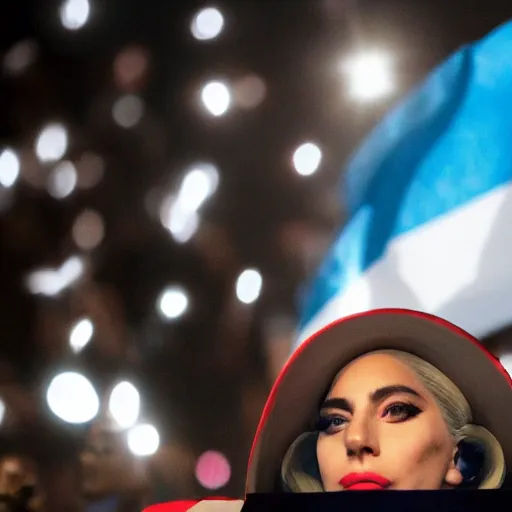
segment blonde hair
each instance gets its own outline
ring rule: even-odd
[[[503,451],[498,441],[488,430],[472,423],[472,414],[470,406],[463,394],[455,384],[445,375],[431,364],[412,354],[396,350],[378,350],[368,354],[385,354],[393,357],[401,362],[411,369],[434,397],[440,409],[454,443],[460,446],[473,445],[484,452],[484,461],[479,473],[477,489],[492,489],[501,487],[506,473],[505,461]],[[317,432],[306,432],[299,436],[291,445],[284,456],[281,468],[281,479],[285,489],[294,492],[319,492],[323,490],[316,454]],[[336,381],[343,368],[336,376],[332,383]]]

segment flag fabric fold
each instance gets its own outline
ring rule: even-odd
[[[483,336],[512,322],[512,22],[507,22],[480,41],[463,47],[440,66],[378,125],[353,156],[344,174],[342,190],[344,204],[348,205],[348,221],[329,251],[312,281],[306,285],[301,301],[302,312],[297,344],[314,332],[335,319],[349,314],[380,307],[405,307],[436,314],[463,327],[476,336]]]

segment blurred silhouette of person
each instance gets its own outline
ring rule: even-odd
[[[37,471],[36,465],[33,461],[26,457],[17,455],[4,456],[0,461],[0,512],[43,512],[44,500],[41,488],[38,484]]]
[[[148,468],[146,462],[133,456],[129,451],[123,435],[105,420],[100,420],[92,425],[88,433],[85,445],[80,455],[81,469],[81,486],[84,499],[86,512],[139,512],[146,494],[149,490]]]

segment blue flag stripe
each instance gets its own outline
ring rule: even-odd
[[[301,328],[311,321],[328,301],[340,293],[382,256],[391,240],[460,207],[512,178],[512,152],[510,148],[512,137],[512,23],[506,23],[480,42],[462,49],[444,63],[376,128],[351,161],[345,179],[346,202],[349,206],[349,221],[325,258],[315,278],[305,289],[302,295]]]

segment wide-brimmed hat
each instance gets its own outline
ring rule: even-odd
[[[246,487],[246,493],[274,491],[283,458],[288,448],[296,438],[310,427],[311,419],[338,371],[358,356],[380,349],[395,349],[413,354],[432,364],[455,383],[469,402],[473,415],[473,423],[485,427],[497,438],[503,450],[507,467],[512,467],[512,380],[497,358],[488,351],[471,335],[454,325],[433,315],[402,309],[381,309],[346,317],[332,323],[319,331],[302,343],[289,359],[276,381],[265,406],[254,440],[249,460]]]

